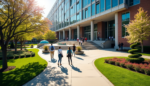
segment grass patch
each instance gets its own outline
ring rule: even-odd
[[[146,56],[150,56],[150,53],[141,53],[141,54]]]
[[[47,65],[47,62],[41,58],[38,54],[38,51],[40,50],[36,49],[29,49],[27,50],[35,52],[35,57],[25,58],[18,59],[14,59],[8,60],[8,66],[16,66],[16,68],[10,71],[5,72],[1,73],[0,74],[0,86],[21,86],[32,79],[44,70]],[[0,60],[0,67],[2,67],[2,60]]]
[[[116,86],[149,86],[150,84],[149,79],[150,81],[150,76],[149,76],[135,72],[132,71],[127,69],[123,68],[113,65],[105,63],[104,64],[104,59],[109,58],[114,58],[112,57],[106,57],[104,58],[100,58],[96,60],[95,61],[94,63],[98,70],[105,76]],[[117,57],[120,58],[127,58],[125,57]]]

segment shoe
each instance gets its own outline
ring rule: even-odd
[[[59,62],[58,65],[59,67]]]
[[[61,63],[60,65],[62,65]]]

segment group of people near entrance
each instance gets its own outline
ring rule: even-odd
[[[74,55],[75,56],[76,47],[74,43],[71,50],[71,47],[68,48],[67,53],[68,61],[69,65],[72,65],[72,56]],[[63,64],[61,64],[63,56],[63,55],[61,47],[59,47],[58,52],[58,66]],[[51,47],[50,45],[49,50],[51,56],[51,60],[55,59],[54,58],[54,54],[55,48],[51,43]]]
[[[86,41],[87,43],[87,38],[85,37],[86,38],[82,37],[79,39],[78,37],[77,40],[79,43],[79,45],[83,45],[81,44],[84,43]]]

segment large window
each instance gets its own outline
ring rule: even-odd
[[[92,16],[95,15],[95,4],[92,4]]]
[[[89,7],[83,10],[83,19],[85,19],[91,16],[91,6],[89,6]]]
[[[70,10],[70,15],[74,15],[72,14],[76,13],[76,5],[74,5]]]
[[[118,5],[118,0],[112,0],[112,7],[114,7]]]
[[[130,13],[128,12],[124,13],[122,15],[122,37],[124,37],[128,35],[128,33],[126,31],[125,25],[129,24],[130,20]]]
[[[77,15],[77,22],[81,20],[81,13],[80,11]]]
[[[92,16],[91,15],[91,6],[89,6],[88,9],[88,17]]]
[[[119,4],[122,4],[123,2],[123,0],[119,0]],[[129,0],[125,0],[127,1]]]
[[[79,3],[77,5],[77,13],[81,8],[81,0],[79,0]]]
[[[70,6],[72,6],[76,1],[77,0],[70,0]]]
[[[105,0],[100,0],[100,12],[103,12],[105,9]]]
[[[96,3],[96,14],[98,14],[100,10],[98,9],[100,8],[98,3],[97,5]]]
[[[70,19],[70,23],[72,24],[76,22],[76,15],[72,16]]]
[[[83,8],[92,2],[91,1],[91,0],[83,0]]]
[[[129,0],[129,6],[135,5],[140,3],[140,0]]]
[[[110,9],[111,7],[111,0],[106,0],[106,10]]]

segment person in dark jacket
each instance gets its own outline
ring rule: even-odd
[[[120,51],[121,45],[121,43],[119,43],[118,46],[119,47],[119,51]]]
[[[67,51],[68,62],[70,66],[70,61],[72,66],[72,55],[73,53],[70,47],[69,48]]]
[[[75,55],[76,47],[74,43],[73,46],[73,52],[75,58]]]
[[[121,43],[121,50],[123,50],[123,45],[125,44]]]

